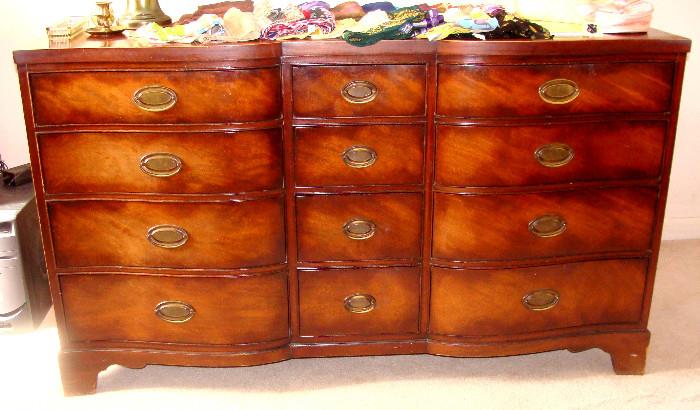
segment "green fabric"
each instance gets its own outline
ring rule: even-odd
[[[413,23],[422,21],[426,13],[415,6],[398,9],[389,13],[390,21],[363,32],[346,31],[342,37],[345,41],[354,46],[362,47],[371,45],[383,40],[393,40],[408,39],[413,37]]]

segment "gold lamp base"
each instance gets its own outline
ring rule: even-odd
[[[172,22],[171,18],[164,13],[161,9],[158,0],[127,0],[126,11],[119,19],[119,24],[128,28],[129,29],[135,29],[147,24],[155,22],[160,25],[166,25]]]

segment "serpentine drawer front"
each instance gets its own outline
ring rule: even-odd
[[[617,374],[643,374],[650,335],[647,327],[665,209],[688,40],[654,30],[648,34],[544,41],[384,41],[361,49],[336,40],[272,42],[166,47],[138,47],[128,39],[78,39],[75,47],[16,52],[43,241],[61,343],[59,362],[66,395],[94,393],[99,373],[113,363],[137,369],[150,364],[194,366],[252,366],[295,358],[397,354],[479,357],[599,348],[610,354]]]

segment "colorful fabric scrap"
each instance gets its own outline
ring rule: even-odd
[[[177,25],[170,27],[163,27],[155,23],[148,24],[143,26],[128,35],[131,37],[157,44],[174,43],[193,43],[203,37],[210,37],[225,36],[224,22],[222,18],[212,14],[204,14],[196,21],[182,25]]]
[[[335,18],[328,8],[328,4],[324,2],[312,2],[308,3],[304,3],[297,7],[298,13],[293,11],[289,8],[285,9],[279,16],[267,16],[274,22],[264,28],[261,34],[261,38],[271,40],[302,39],[318,33],[325,34],[331,33],[335,28]],[[300,14],[302,18],[289,22],[290,16],[298,17]],[[273,17],[277,17],[276,21]]]
[[[414,24],[419,23],[425,19],[425,12],[416,6],[398,9],[388,14],[390,20],[384,23],[365,31],[346,31],[342,37],[345,41],[352,45],[360,47],[368,46],[376,43],[382,40],[395,40],[406,39],[414,37]]]

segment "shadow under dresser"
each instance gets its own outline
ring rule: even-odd
[[[545,41],[385,41],[358,49],[339,41],[254,42],[234,45],[141,47],[124,40],[83,39],[70,48],[14,52],[20,81],[44,245],[61,343],[59,361],[66,395],[94,393],[98,373],[113,363],[137,369],[150,364],[193,366],[249,366],[295,358],[423,353],[459,357],[503,356],[566,349],[575,352],[598,347],[610,354],[617,374],[642,374],[650,335],[647,326],[669,180],[684,68],[690,40],[653,30],[648,34]]]

